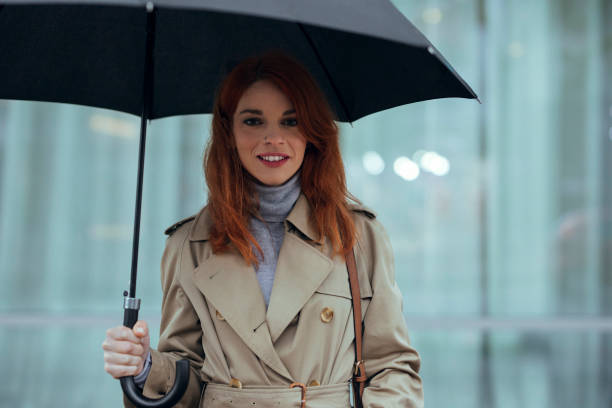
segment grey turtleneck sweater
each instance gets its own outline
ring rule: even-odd
[[[301,193],[299,171],[291,179],[279,186],[270,186],[254,183],[254,187],[259,199],[259,213],[264,222],[254,217],[250,219],[249,227],[251,232],[261,248],[263,253],[263,258],[257,251],[259,264],[256,268],[256,275],[264,296],[266,307],[269,303],[275,274],[277,261],[284,235],[284,221],[292,209],[300,194]]]

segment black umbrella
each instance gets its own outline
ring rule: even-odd
[[[282,50],[301,61],[316,78],[340,120],[351,122],[374,112],[417,101],[448,97],[478,98],[435,48],[388,0],[371,1],[365,0],[159,0],[152,1],[136,0],[0,0],[0,98],[60,102],[100,107],[130,113],[141,117],[141,129],[131,276],[129,293],[124,293],[124,324],[132,328],[137,319],[140,300],[135,297],[144,155],[147,120],[176,115],[211,112],[216,87],[229,68],[242,59],[271,49]],[[127,397],[140,406],[171,406],[180,399],[188,379],[188,366],[177,364],[177,379],[173,388],[163,399],[156,402],[140,396],[131,376],[120,381]]]

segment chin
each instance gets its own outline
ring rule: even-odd
[[[268,179],[263,181],[259,180],[263,183],[262,184],[269,186],[278,186],[283,184],[286,180],[271,179],[273,180]]]
[[[263,184],[269,186],[278,186],[283,184],[291,178],[292,177],[268,177],[266,178],[258,178],[258,181]]]

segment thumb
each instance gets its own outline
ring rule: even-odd
[[[135,335],[139,338],[144,338],[148,336],[149,334],[147,323],[144,321],[138,320],[134,326],[133,331]]]

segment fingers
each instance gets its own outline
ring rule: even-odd
[[[140,373],[144,366],[144,358],[143,356],[144,350],[142,345],[133,343],[128,341],[109,341],[105,340],[103,344],[104,354],[104,369],[115,379],[126,376],[134,376]]]
[[[102,344],[102,348],[106,351],[143,357],[142,356],[145,352],[145,348],[140,342],[136,343],[129,341],[124,341],[110,340],[107,338]]]
[[[136,336],[132,329],[124,326],[117,326],[106,331],[107,339],[109,338],[115,340],[125,340],[130,341],[136,343],[140,343],[140,339]]]
[[[133,331],[136,337],[140,338],[144,338],[148,336],[149,334],[147,322],[138,320],[134,326]]]
[[[106,362],[104,367],[106,372],[110,374],[113,378],[118,379],[122,377],[129,376],[135,376],[139,374],[142,368],[135,366],[116,365],[107,363]]]
[[[143,321],[138,321],[134,327],[134,330],[124,326],[117,326],[106,331],[106,338],[102,344],[104,352],[105,371],[106,371],[115,378],[127,376],[134,376],[138,374],[142,371],[144,365],[144,361],[149,350],[149,336],[147,323]]]
[[[130,366],[139,367],[144,363],[144,359],[141,356],[137,356],[128,354],[118,353],[110,351],[106,351],[104,354],[104,359],[106,363],[118,366]]]

